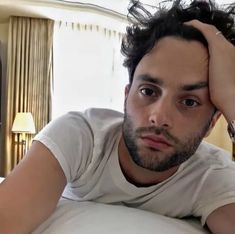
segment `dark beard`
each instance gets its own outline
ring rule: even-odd
[[[182,142],[173,136],[165,129],[153,126],[149,127],[142,127],[134,130],[133,123],[130,116],[125,111],[123,127],[123,136],[125,144],[132,159],[136,164],[144,168],[154,171],[161,172],[169,169],[173,167],[181,164],[191,157],[194,154],[201,142],[209,128],[212,118],[210,119],[200,131],[201,132],[189,137],[186,141]],[[175,147],[175,151],[171,155],[167,155],[164,159],[160,161],[158,157],[159,151],[155,149],[151,148],[147,149],[152,153],[147,155],[143,155],[141,154],[137,144],[137,138],[144,133],[153,133],[157,135],[161,134],[168,140],[174,143]]]

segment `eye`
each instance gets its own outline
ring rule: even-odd
[[[156,96],[156,93],[153,89],[149,88],[144,88],[140,89],[140,92],[145,96]]]
[[[199,106],[201,104],[199,102],[193,99],[183,99],[185,100],[181,101],[181,104],[185,105],[187,107],[191,108]]]

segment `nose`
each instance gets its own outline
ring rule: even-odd
[[[173,115],[174,117],[173,108],[174,110],[173,106],[170,101],[167,97],[161,97],[163,98],[159,99],[149,107],[149,121],[150,125],[160,127],[167,129],[168,129],[172,128],[173,122]]]

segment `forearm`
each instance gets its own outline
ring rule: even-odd
[[[0,233],[9,234],[7,233],[13,234],[30,233],[52,214],[55,209],[66,183],[66,179],[62,170],[58,162],[54,157],[49,150],[39,143],[33,143],[33,145],[28,152],[28,155],[24,158],[4,181],[0,185]]]
[[[0,233],[9,234],[27,234],[32,232],[30,230],[29,232],[26,226],[21,222],[21,223],[17,221],[14,217],[8,216],[10,217],[5,217],[5,215],[0,215]]]
[[[232,104],[234,105],[228,106],[222,110],[222,112],[224,116],[228,123],[229,122],[233,120],[235,120],[235,103]],[[235,101],[235,96],[234,99]]]
[[[15,202],[13,199],[11,202],[11,195],[5,191],[4,187],[0,185],[0,233],[9,234],[24,234],[29,233],[32,229],[31,227],[30,220],[25,218],[25,213],[26,209],[23,209],[23,210],[14,204]]]
[[[229,204],[219,208],[210,214],[206,222],[210,230],[213,234],[234,234],[235,226],[235,218],[234,214],[235,208],[235,203],[230,203],[232,204]]]
[[[229,90],[222,95],[220,96],[222,96],[218,102],[217,107],[222,113],[227,121],[230,122],[231,120],[235,120],[235,84],[234,87],[232,85],[232,90]]]
[[[52,201],[49,197],[47,202],[48,206],[43,206],[35,200],[29,197],[31,196],[30,192],[27,194],[19,192],[18,188],[14,189],[14,187],[10,186],[0,186],[0,233],[7,234],[23,234],[32,233],[41,223],[45,221],[56,208],[57,200]],[[25,186],[20,185],[21,189]],[[8,188],[11,187],[11,190]]]

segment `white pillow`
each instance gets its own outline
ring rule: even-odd
[[[4,177],[0,177],[0,184],[5,178]]]
[[[40,226],[32,234],[37,234],[41,233],[45,234],[49,234],[53,233],[58,234],[121,234],[159,234],[157,233],[166,234],[194,234],[209,233],[202,228],[198,220],[184,220],[169,218],[164,216],[141,210],[117,205],[110,205],[91,202],[78,202],[65,200],[61,200],[55,212]]]

